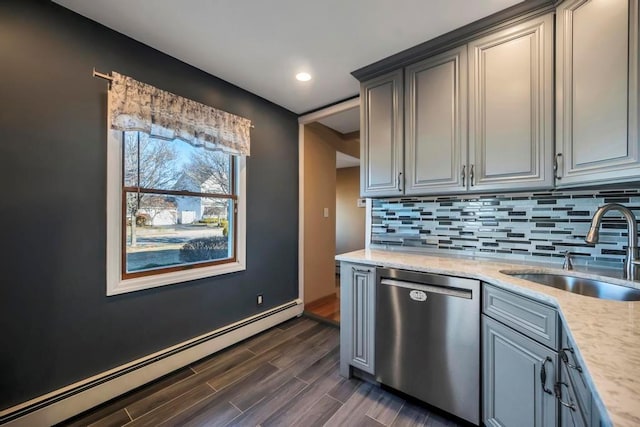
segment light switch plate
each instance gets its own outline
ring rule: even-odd
[[[329,216],[329,208],[324,208],[324,210],[323,214],[325,218],[328,218]]]

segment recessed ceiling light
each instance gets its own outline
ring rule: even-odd
[[[299,72],[301,73],[296,74],[296,79],[300,81],[307,81],[311,80],[311,76],[309,73],[303,72]]]

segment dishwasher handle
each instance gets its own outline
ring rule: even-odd
[[[446,287],[434,285],[423,284],[393,279],[384,278],[379,282],[383,285],[398,287],[414,290],[418,290],[429,293],[432,293],[469,299],[473,298],[471,290],[462,289],[451,287]]]

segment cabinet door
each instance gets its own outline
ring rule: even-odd
[[[548,188],[553,188],[553,15],[546,15],[472,41],[469,45],[469,122],[470,190],[494,190]]]
[[[562,3],[557,10],[556,63],[556,147],[560,170],[557,185],[562,186],[640,180],[640,143],[638,137],[638,0],[570,0]]]
[[[484,315],[482,319],[483,332],[483,422],[488,426],[540,427],[545,426],[555,426],[557,422],[557,405],[555,397],[544,390],[552,391],[556,378],[557,356],[555,352]],[[542,383],[543,369],[546,375],[546,382]]]
[[[561,364],[560,375],[560,381],[557,386],[559,394],[557,397],[560,401],[560,425],[563,427],[589,427],[590,419],[590,413],[587,415],[584,407],[581,406],[579,401],[576,396],[576,390],[573,383],[570,378],[565,364]]]
[[[407,67],[405,73],[405,130],[406,134],[405,147],[405,163],[406,183],[405,194],[411,195],[450,192],[459,192],[466,189],[467,138],[467,124],[466,120],[467,100],[467,47],[463,46]]]
[[[571,383],[571,395],[585,420],[590,420],[591,414],[592,395],[589,383],[586,377],[587,375],[584,365],[579,355],[575,345],[569,336],[565,325],[562,329],[562,343],[559,355],[562,367],[561,374],[562,382]],[[565,418],[569,415],[576,415],[566,411],[561,406],[561,410],[566,414],[560,416]]]
[[[375,268],[342,262],[341,267],[341,292],[340,365],[340,374],[346,377],[350,376],[350,365],[374,375],[375,333]]]
[[[609,420],[608,416],[603,416],[607,411],[600,407],[594,395],[592,398],[592,406],[590,426],[595,427],[609,427],[614,424]]]
[[[361,84],[361,196],[366,197],[396,196],[403,194],[403,135],[402,108],[403,98],[402,69]]]

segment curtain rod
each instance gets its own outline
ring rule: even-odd
[[[99,72],[94,68],[92,73],[93,77],[96,77],[104,79],[109,81],[112,82],[114,78],[111,75]]]

